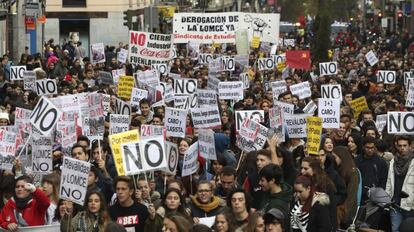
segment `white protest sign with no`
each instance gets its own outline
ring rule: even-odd
[[[387,115],[387,130],[389,134],[414,134],[414,112],[388,112]]]
[[[338,67],[337,62],[327,62],[323,63],[319,63],[319,67],[320,73],[321,76],[332,75],[336,75],[338,71]]]
[[[31,140],[32,150],[32,172],[36,174],[47,174],[52,172],[53,171],[52,160],[52,139],[48,137],[38,136],[40,137],[34,138]]]
[[[322,85],[321,88],[321,94],[322,98],[333,99],[338,99],[342,101],[342,90],[341,85],[337,84],[338,85]]]
[[[10,69],[10,81],[24,80],[24,73],[26,70],[26,66],[11,66]]]
[[[258,67],[259,71],[268,70],[273,70],[275,67],[275,63],[273,58],[260,58],[256,61],[258,62]]]
[[[58,90],[57,86],[56,81],[55,79],[44,79],[40,80],[36,80],[36,89],[37,95],[41,96],[46,95],[57,94],[57,90]]]
[[[384,84],[395,84],[396,80],[396,71],[379,70],[377,78],[378,77],[377,81],[380,82],[384,82]]]
[[[168,107],[166,107],[165,112],[165,122],[166,132],[167,136],[178,137],[184,138],[185,136],[186,123],[187,111]]]
[[[199,167],[198,162],[198,142],[195,142],[195,143],[191,145],[185,153],[184,155],[184,159],[181,176],[183,176],[182,177],[191,175],[197,171]]]
[[[240,100],[244,98],[243,89],[243,82],[239,81],[233,81],[235,82],[229,81],[231,82],[220,82],[218,86],[219,99],[225,100],[240,99]]]
[[[40,131],[40,133],[46,136],[50,134],[57,122],[60,117],[62,112],[47,99],[48,98],[42,97],[37,104],[32,113],[30,117],[30,121],[34,127]]]
[[[322,127],[325,128],[339,128],[340,120],[340,100],[336,99],[330,99],[320,98],[318,101],[318,114],[323,120]]]
[[[193,79],[175,79],[174,82],[174,90],[175,94],[183,95],[192,94],[196,92],[197,88],[197,80]]]
[[[65,199],[76,203],[80,205],[84,205],[84,200],[85,200],[88,182],[88,178],[91,164],[88,162],[78,160],[65,156],[64,155],[63,159],[60,189],[59,194],[60,192],[60,199]]]
[[[223,56],[225,57],[222,57],[223,71],[234,71],[235,69],[235,61],[233,57]]]

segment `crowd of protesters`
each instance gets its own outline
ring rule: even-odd
[[[199,170],[190,177],[181,177],[182,160],[186,151],[197,139],[197,129],[193,127],[189,115],[185,139],[166,138],[178,145],[180,161],[175,175],[160,171],[134,176],[118,176],[108,139],[109,115],[105,119],[105,132],[103,141],[91,141],[80,133],[68,156],[93,164],[89,173],[87,195],[83,206],[59,198],[60,168],[64,154],[59,143],[53,145],[53,173],[42,176],[40,181],[36,183],[17,158],[12,169],[1,171],[0,182],[0,227],[12,231],[18,231],[19,227],[60,224],[61,231],[168,231],[177,232],[200,231],[244,231],[248,232],[261,231],[324,232],[347,229],[356,223],[359,231],[403,231],[414,215],[414,136],[388,134],[386,126],[380,131],[375,124],[376,116],[392,111],[411,111],[405,104],[408,89],[404,82],[403,73],[414,67],[414,52],[409,52],[410,36],[394,34],[386,42],[379,38],[373,43],[364,42],[353,30],[338,34],[331,55],[339,64],[337,76],[319,76],[318,63],[312,64],[311,70],[288,69],[288,75],[281,75],[283,70],[260,71],[255,67],[257,58],[269,56],[265,46],[251,50],[246,68],[238,66],[233,74],[222,72],[219,80],[232,81],[235,73],[249,72],[251,86],[246,90],[244,99],[236,102],[218,100],[223,127],[214,130],[217,160],[208,161],[198,156]],[[243,155],[236,143],[235,110],[261,110],[265,112],[264,126],[269,127],[269,110],[274,104],[270,82],[283,79],[289,86],[306,81],[311,84],[312,96],[304,100],[288,91],[279,95],[279,101],[294,104],[295,113],[303,113],[304,106],[312,99],[316,103],[321,96],[321,84],[341,84],[343,97],[339,129],[323,129],[319,155],[309,155],[307,151],[307,138],[285,138],[284,143],[276,136],[270,136],[263,149]],[[49,39],[42,54],[22,54],[19,65],[25,65],[28,70],[34,70],[37,77],[57,80],[59,96],[97,91],[117,97],[117,86],[101,84],[99,71],[109,71],[121,68],[129,75],[149,67],[117,62],[117,52],[128,46],[121,43],[117,47],[106,47],[106,63],[92,64],[81,44],[74,44],[70,41],[60,45]],[[35,92],[23,89],[23,81],[9,81],[11,63],[7,54],[2,56],[0,68],[0,130],[14,125],[16,107],[32,110],[39,99]],[[177,55],[170,63],[170,72],[178,74],[183,78],[197,78],[198,88],[207,89],[208,67],[198,64],[197,60],[187,56],[188,50],[184,43],[176,47]],[[369,202],[368,188],[373,186],[385,189],[399,207],[383,214],[374,220],[362,216],[354,220],[359,208]],[[147,124],[164,125],[164,106],[153,107],[145,98],[131,113],[131,129]],[[219,55],[236,55],[237,51],[235,44],[216,46],[203,45],[200,49],[203,53],[213,53]],[[391,85],[377,82],[377,70],[393,70],[397,72],[397,82]],[[309,39],[298,34],[293,36],[296,45],[287,47],[279,46],[277,52],[282,55],[286,49],[302,50],[307,48]],[[357,115],[350,105],[350,101],[365,95],[369,108]],[[380,61],[371,67],[364,56],[372,50]],[[161,82],[174,81],[167,75],[162,75]],[[409,196],[402,197],[402,191]]]

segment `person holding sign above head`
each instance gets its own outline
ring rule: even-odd
[[[144,224],[149,215],[148,210],[146,206],[136,202],[134,195],[134,185],[133,181],[130,177],[126,176],[117,176],[114,181],[114,186],[116,193],[117,200],[115,204],[110,207],[110,213],[111,219],[122,225],[126,228],[128,232],[137,232],[144,231]]]
[[[78,213],[71,219],[71,212],[67,211],[65,216],[61,219],[60,232],[103,232],[105,227],[110,221],[109,213],[103,195],[99,192],[89,192],[86,197],[85,204],[85,210]]]
[[[0,223],[1,227],[10,231],[18,231],[19,227],[35,226],[44,225],[46,213],[50,205],[50,201],[48,197],[39,189],[34,186],[30,177],[26,176],[21,176],[16,179],[15,186],[15,192],[13,197],[8,201],[4,207],[1,212]]]

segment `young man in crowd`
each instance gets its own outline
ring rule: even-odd
[[[227,197],[227,206],[230,207],[234,217],[236,221],[236,225],[237,229],[242,231],[247,225],[249,221],[250,212],[251,210],[250,199],[244,190],[239,188],[240,189],[235,189],[230,192]]]
[[[229,192],[237,187],[236,176],[236,172],[234,168],[229,166],[225,166],[221,172],[220,175],[220,182],[216,188],[215,191],[215,195],[225,200]]]

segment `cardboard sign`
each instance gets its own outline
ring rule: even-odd
[[[244,82],[238,81],[230,81],[226,82],[220,82],[218,88],[219,99],[222,100],[229,100],[238,99],[240,100],[244,98],[243,83]]]
[[[44,136],[48,136],[54,128],[57,122],[60,117],[62,112],[47,99],[48,98],[42,97],[38,102],[33,111],[30,117],[30,121],[35,128]]]
[[[110,114],[110,120],[109,133],[110,135],[125,132],[129,130],[130,118],[130,116],[128,115],[114,114]]]
[[[217,128],[221,127],[221,120],[220,113],[218,109],[218,107],[213,108],[209,107],[210,108],[193,108],[191,109],[191,113],[193,124],[195,128]]]
[[[131,115],[131,105],[128,103],[117,98],[116,97],[115,103],[113,107],[113,110],[115,114]]]
[[[374,52],[372,50],[368,52],[365,56],[365,57],[367,61],[370,65],[370,66],[374,66],[379,61]]]
[[[90,46],[91,54],[91,59],[93,64],[101,63],[105,63],[106,61],[105,52],[105,48],[103,43],[95,43],[97,44],[93,44]]]
[[[133,175],[148,171],[164,169],[167,167],[167,161],[165,155],[164,139],[163,136],[151,137],[153,138],[143,139],[139,142],[127,143],[121,145],[121,152],[122,154],[125,173],[127,175]]]
[[[150,66],[155,63],[166,63],[170,60],[172,44],[172,35],[168,34],[161,34],[145,32],[131,31],[129,33],[129,62],[133,64],[139,64],[143,65]]]
[[[133,74],[135,81],[135,86],[138,87],[139,87],[139,83],[142,83],[154,88],[159,85],[159,81],[158,72],[155,70],[147,70],[143,72],[142,71],[138,71],[138,72]]]
[[[323,63],[319,63],[319,67],[320,73],[321,76],[334,75],[336,75],[338,71],[338,66],[337,62],[327,62]]]
[[[385,127],[387,120],[387,114],[383,114],[381,115],[377,115],[376,118],[375,124],[377,129],[380,134],[382,134],[383,131]]]
[[[369,108],[366,100],[365,96],[361,96],[363,97],[360,97],[351,101],[350,104],[351,107],[354,111],[354,118],[357,119],[360,113],[364,110]]]
[[[141,137],[142,139],[146,139],[151,137],[160,136],[164,136],[164,127],[162,126],[150,125],[142,124],[141,127]]]
[[[235,69],[235,61],[233,57],[225,56],[223,56],[221,60],[222,60],[223,68],[224,71],[234,71]]]
[[[198,89],[197,92],[197,99],[198,107],[202,108],[211,107],[217,107],[218,105],[216,92],[213,90],[208,90]]]
[[[124,132],[108,136],[109,142],[112,152],[115,163],[115,166],[119,175],[125,175],[125,171],[123,165],[123,160],[121,152],[121,144],[124,144],[133,142],[137,142],[141,139],[140,138],[138,130],[133,130],[125,132]]]
[[[318,117],[307,117],[307,123],[306,127],[307,135],[307,149],[309,154],[318,155],[319,155],[319,151],[321,139],[322,127],[322,118]]]
[[[300,99],[304,99],[310,97],[311,97],[312,91],[311,93],[310,85],[308,81],[293,85],[290,86],[290,91],[291,91],[293,95],[297,95],[299,98]]]
[[[241,73],[239,76],[239,80],[243,82],[243,89],[247,89],[250,88],[250,79],[248,73]]]
[[[173,86],[164,82],[160,82],[160,86],[162,87],[162,96],[165,102],[170,102],[174,100],[175,93],[174,92]]]
[[[128,57],[128,50],[121,48],[119,52],[117,54],[117,61],[122,64],[125,64]]]
[[[274,101],[274,106],[278,106],[281,107],[282,111],[282,113],[283,115],[288,114],[294,114],[294,105],[289,103],[278,101]]]
[[[166,107],[165,110],[165,122],[166,132],[167,136],[178,137],[184,138],[185,136],[186,123],[187,111],[168,107]]]
[[[337,84],[338,85],[322,85],[321,88],[321,92],[322,98],[333,99],[337,99],[342,101],[342,89],[341,85]]]
[[[258,67],[259,71],[268,70],[273,70],[275,67],[275,63],[273,58],[260,58],[256,61],[258,62]]]
[[[414,112],[388,112],[387,115],[387,130],[388,134],[414,134]]]
[[[55,79],[43,79],[41,80],[36,80],[35,85],[36,83],[36,91],[37,95],[41,96],[46,95],[50,95],[57,94],[58,90],[57,84]]]
[[[311,100],[303,109],[303,111],[304,113],[313,115],[317,108],[317,106],[314,101]]]
[[[168,65],[166,64],[151,64],[151,68],[152,70],[156,70],[160,75],[167,75],[169,71],[168,69]]]
[[[339,128],[340,120],[340,100],[336,99],[328,99],[320,98],[318,101],[318,116],[322,118],[323,120],[323,128]]]
[[[36,174],[47,174],[52,173],[53,169],[52,160],[52,139],[49,137],[45,137],[39,136],[41,137],[34,138],[31,140],[32,150],[32,172]]]
[[[248,118],[257,122],[260,123],[264,122],[264,111],[262,110],[248,110],[246,111],[236,111],[235,114],[236,131],[239,131],[241,127],[242,122],[246,119],[244,118]]]
[[[139,104],[141,100],[147,98],[148,96],[148,91],[146,90],[135,88],[133,88],[131,94],[131,101],[130,101],[132,106],[138,106],[139,108]]]
[[[71,201],[83,206],[86,195],[87,187],[88,183],[88,179],[91,163],[75,159],[65,156],[63,158],[61,178],[60,185],[59,198]]]
[[[166,149],[167,163],[167,167],[165,170],[166,172],[171,174],[175,174],[176,172],[177,167],[179,158],[179,153],[177,144],[167,141],[165,143]]]
[[[198,140],[200,156],[206,159],[211,160],[217,160],[217,158],[214,139],[214,134],[213,130],[209,129],[200,129],[198,135]]]
[[[10,69],[10,81],[24,80],[24,73],[26,70],[26,66],[11,66]]]
[[[174,82],[174,91],[176,95],[183,95],[193,94],[196,92],[197,88],[197,80],[193,79],[175,79]]]
[[[287,90],[287,84],[285,80],[279,80],[281,81],[277,81],[271,82],[271,87],[272,91],[273,101],[277,101],[278,100],[278,96],[282,93],[286,92]]]
[[[134,77],[130,76],[123,76],[121,77],[120,77],[118,85],[118,97],[125,98],[126,100],[130,100],[131,98],[131,94],[132,90],[134,87]]]
[[[254,143],[260,129],[259,124],[254,121],[255,120],[250,120],[249,118],[245,118],[243,122],[238,135],[237,134],[237,139],[236,143],[239,148],[246,152],[250,152],[255,150]]]
[[[202,65],[208,64],[215,58],[214,55],[215,54],[205,53],[200,53],[198,57],[198,63],[200,64],[204,64]]]
[[[396,80],[396,71],[390,71],[380,70],[379,69],[377,78],[378,77],[377,81],[380,82],[384,82],[384,84],[395,84]]]
[[[192,144],[185,153],[184,155],[184,159],[181,176],[183,177],[191,175],[197,171],[199,167],[198,162],[198,142],[196,142]]]
[[[26,71],[24,72],[23,72],[24,90],[29,90],[36,91],[36,76],[34,71]]]
[[[287,128],[287,131],[289,138],[304,138],[307,136],[306,129],[307,121],[307,117],[311,115],[303,114],[296,114],[294,115],[284,115],[284,122]]]

